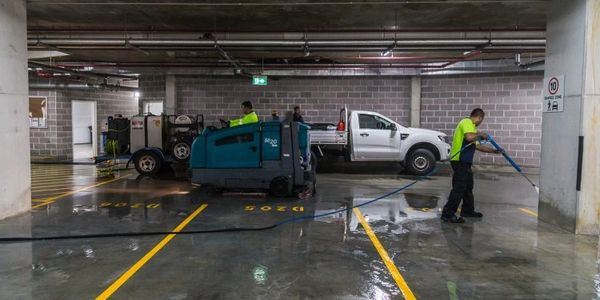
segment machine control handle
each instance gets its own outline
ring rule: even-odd
[[[365,137],[368,136],[370,135],[367,133],[362,133],[359,135]]]
[[[257,151],[257,147],[256,146],[253,146],[249,148],[254,152],[255,152]]]

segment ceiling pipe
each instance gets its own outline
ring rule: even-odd
[[[93,89],[102,90],[119,91],[136,92],[140,90],[137,88],[125,86],[106,84],[101,84],[79,83],[63,83],[49,82],[47,83],[29,83],[29,89],[60,89],[83,90],[88,90]]]
[[[143,39],[34,39],[28,41],[28,45],[33,46],[40,44],[50,45],[55,47],[78,46],[86,45],[93,46],[118,46],[125,47],[129,45],[141,47],[170,45],[183,46],[212,46],[216,45],[228,47],[245,46],[261,46],[266,47],[287,46],[308,47],[331,46],[381,46],[388,47],[396,43],[396,47],[411,46],[476,46],[488,43],[494,46],[545,46],[545,39],[461,39],[435,40],[395,40],[391,39],[385,40],[281,40],[199,40],[173,39],[165,40]]]
[[[302,2],[294,1],[274,2],[270,1],[256,2],[179,2],[162,1],[160,2],[150,1],[121,1],[117,2],[97,1],[82,2],[62,1],[29,0],[28,4],[33,5],[51,6],[56,5],[85,6],[112,6],[116,7],[123,6],[173,7],[283,7],[287,7],[334,6],[347,6],[382,5],[386,6],[391,5],[412,5],[435,4],[450,5],[465,4],[470,5],[479,4],[502,3],[509,3],[520,4],[524,3],[541,4],[546,4],[545,0],[473,0],[469,1],[459,0],[423,0],[411,2],[405,0],[399,1],[370,1],[366,2],[348,1],[326,1]]]
[[[63,73],[75,74],[83,77],[96,79],[101,78],[114,78],[129,79],[134,80],[138,77],[133,76],[114,74],[109,74],[83,71],[79,71],[69,68],[57,66],[53,66],[33,61],[29,61],[28,64],[32,66]]]
[[[524,33],[528,32],[535,33],[545,32],[547,28],[541,27],[522,27],[490,28],[481,27],[475,28],[462,28],[458,27],[442,28],[433,28],[406,27],[397,29],[387,28],[344,29],[335,29],[309,28],[299,31],[281,30],[275,29],[269,30],[269,29],[258,31],[250,29],[248,30],[238,30],[225,32],[229,34],[276,33],[378,33],[434,33],[438,32],[445,33],[458,33],[481,32],[489,33],[506,32],[517,32]],[[137,27],[101,28],[103,29],[93,28],[80,28],[74,27],[62,28],[58,27],[48,28],[44,27],[30,26],[28,29],[28,34],[51,33],[66,33],[70,34],[79,33],[122,33],[126,34],[135,33],[187,33],[210,32],[214,31],[214,27],[204,30],[196,28],[192,29],[188,28],[172,29],[174,28],[157,28]]]

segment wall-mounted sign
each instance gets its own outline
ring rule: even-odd
[[[255,85],[257,85],[266,86],[268,82],[267,76],[253,76],[252,80],[252,84]]]
[[[544,78],[543,91],[543,110],[545,113],[549,113],[564,112],[564,75],[559,75],[555,76]]]
[[[29,114],[30,128],[47,128],[47,98],[38,96],[29,96]]]

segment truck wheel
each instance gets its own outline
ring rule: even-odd
[[[426,149],[416,149],[410,153],[406,162],[406,166],[410,173],[420,176],[425,175],[431,172],[435,166],[436,161],[434,154],[430,151]]]
[[[163,162],[161,158],[156,154],[150,151],[144,151],[144,152],[137,154],[134,159],[134,164],[137,171],[142,175],[152,175],[157,173],[161,169]]]
[[[292,186],[288,178],[284,176],[278,176],[273,179],[270,184],[270,192],[273,196],[280,197],[285,197],[289,196],[292,192]]]
[[[189,159],[191,151],[191,147],[190,143],[184,140],[174,143],[172,151],[174,158],[178,161],[186,161]]]

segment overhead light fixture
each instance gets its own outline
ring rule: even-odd
[[[304,56],[307,57],[311,55],[308,45],[309,44],[305,44],[304,49]]]
[[[393,51],[396,46],[396,41],[394,41],[394,43],[384,51],[382,53],[381,51],[381,56],[384,57],[386,57],[393,53]]]
[[[467,56],[470,55],[474,53],[474,50],[469,50],[464,52],[463,51],[463,56]]]

